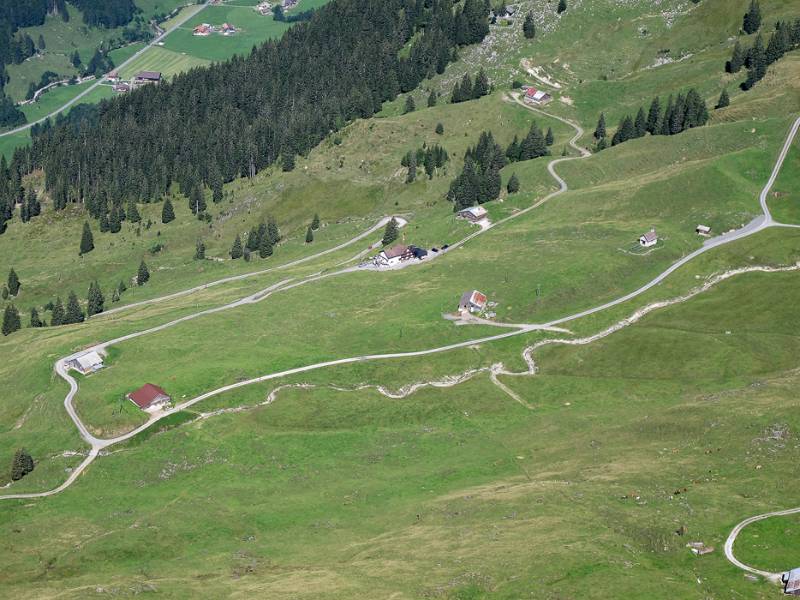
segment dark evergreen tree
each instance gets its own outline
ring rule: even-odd
[[[267,258],[273,254],[273,246],[268,235],[264,235],[261,239],[260,244],[258,251],[261,258]]]
[[[206,204],[205,195],[202,189],[198,184],[191,191],[189,204],[193,214],[198,215],[204,212],[207,208]]]
[[[314,230],[318,230],[320,226],[320,220],[319,215],[315,213],[311,223],[311,229]]]
[[[243,255],[243,249],[241,239],[238,233],[231,248],[230,255],[231,259],[240,259]]]
[[[730,106],[731,100],[728,94],[728,90],[722,88],[722,92],[719,96],[719,100],[717,100],[717,104],[714,108],[718,109],[723,108]]]
[[[546,141],[542,132],[534,121],[527,135],[520,145],[519,154],[519,160],[525,161],[548,155],[549,151],[547,147]]]
[[[636,132],[634,123],[630,116],[626,115],[621,121],[612,139],[612,146],[625,142],[636,137]]]
[[[557,8],[557,13],[560,14],[567,10],[567,4],[566,0],[559,0],[559,2]]]
[[[70,291],[65,312],[64,324],[75,324],[83,322],[85,318],[85,316],[77,296],[74,291]]]
[[[196,243],[196,250],[194,256],[194,260],[205,260],[205,246],[204,242],[199,238]]]
[[[753,46],[749,51],[747,59],[748,70],[746,79],[741,86],[743,90],[749,90],[759,81],[763,78],[766,73],[768,65],[762,37],[760,33],[756,38]]]
[[[655,135],[659,132],[661,125],[661,109],[659,97],[655,97],[651,102],[648,113],[646,125],[646,129],[651,135]]]
[[[133,200],[129,200],[127,206],[126,216],[128,221],[133,223],[137,223],[141,221],[141,217],[138,211],[136,204]]]
[[[65,324],[65,313],[62,301],[60,297],[57,297],[56,301],[53,306],[51,313],[51,326],[57,326]]]
[[[530,39],[535,39],[536,30],[534,20],[531,12],[528,12],[525,17],[523,24],[523,33],[525,38]]]
[[[741,46],[740,42],[737,40],[735,43],[730,60],[726,62],[726,71],[734,74],[739,72],[744,64],[746,55]]]
[[[644,109],[640,107],[637,113],[634,123],[635,137],[643,137],[647,132],[647,119],[645,115]]]
[[[114,233],[118,233],[121,229],[121,224],[122,218],[121,211],[115,206],[113,206],[109,214],[108,223],[109,232]]]
[[[509,162],[514,162],[519,160],[520,156],[520,146],[517,134],[515,134],[514,138],[507,148],[506,153],[506,157]]]
[[[286,172],[290,172],[294,170],[295,166],[295,156],[292,151],[288,151],[283,153],[282,158],[282,171]]]
[[[444,128],[442,123],[440,122],[438,123],[437,123],[435,131],[436,134],[441,135],[444,133]]]
[[[34,462],[32,457],[26,449],[22,448],[16,451],[12,460],[11,473],[11,479],[14,481],[18,481],[34,470]]]
[[[88,292],[87,305],[87,315],[90,317],[96,314],[102,313],[104,309],[104,297],[98,283],[95,281],[90,284]]]
[[[399,236],[399,226],[395,218],[391,218],[387,223],[385,227],[384,234],[382,239],[382,243],[385,247],[397,240]]]
[[[762,18],[760,7],[758,0],[751,0],[749,7],[743,18],[743,29],[745,33],[750,34],[755,33],[760,27]]]
[[[429,95],[428,97],[427,104],[428,107],[435,107],[438,99],[436,91],[432,90]]]
[[[416,157],[413,153],[409,156],[407,176],[406,179],[406,183],[413,183],[416,178]]]
[[[30,328],[39,328],[44,326],[44,324],[40,318],[38,311],[36,307],[32,307],[30,317]]]
[[[488,78],[483,68],[481,68],[475,78],[475,81],[472,90],[472,96],[476,99],[488,94],[490,90]]]
[[[170,198],[166,198],[163,205],[162,210],[162,214],[161,219],[163,224],[167,224],[175,220],[174,208]]]
[[[415,104],[412,96],[409,94],[406,98],[404,106],[404,115],[415,111]]]
[[[89,253],[94,249],[93,236],[91,229],[88,222],[85,222],[83,228],[82,235],[80,243],[80,248],[79,255],[83,255]]]
[[[599,140],[606,137],[606,123],[604,113],[601,113],[600,117],[599,117],[597,125],[593,135],[595,139]]]
[[[547,146],[549,146],[553,145],[554,141],[554,135],[551,127],[548,127],[547,134],[546,132],[545,138],[545,142]]]
[[[275,246],[280,241],[281,237],[278,225],[273,216],[269,216],[267,224],[267,232],[271,245]]]
[[[137,273],[136,283],[140,286],[145,284],[150,279],[150,275],[149,270],[144,260],[142,260],[139,266]]]
[[[520,188],[520,184],[518,179],[515,173],[512,174],[507,184],[507,192],[510,194],[517,193]]]
[[[255,227],[253,227],[248,234],[247,239],[245,246],[248,250],[253,251],[257,250],[260,244],[259,230]]]
[[[305,238],[305,243],[309,243],[313,242],[314,238],[312,227],[308,226]]]
[[[11,296],[16,296],[18,295],[21,284],[17,274],[13,268],[11,268],[8,275],[7,282],[7,287]]]
[[[7,336],[21,328],[20,314],[14,304],[7,304],[4,311],[2,327],[2,335]]]

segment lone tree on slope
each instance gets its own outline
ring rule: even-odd
[[[9,292],[11,296],[17,296],[20,288],[21,284],[15,271],[12,267],[8,276],[7,283],[7,287]]]
[[[525,38],[530,39],[534,39],[536,32],[535,24],[533,18],[532,13],[529,12],[526,16],[523,25],[523,33]]]
[[[93,235],[91,229],[88,222],[84,222],[83,230],[80,245],[80,250],[79,255],[83,255],[94,250]]]
[[[21,323],[19,313],[15,306],[12,304],[8,304],[4,311],[2,327],[2,335],[7,336],[21,328]]]
[[[397,239],[399,235],[399,227],[397,222],[395,218],[392,218],[386,225],[384,232],[384,235],[382,239],[382,244],[385,246],[389,245]]]
[[[730,105],[730,100],[729,95],[726,89],[723,89],[720,96],[718,101],[715,107],[716,109],[720,109],[726,107]]]
[[[230,255],[231,259],[240,259],[243,255],[243,251],[241,239],[238,233],[231,248]]]
[[[85,317],[76,294],[72,291],[70,291],[67,304],[64,322],[66,324],[74,324],[84,322]]]
[[[137,284],[141,285],[145,284],[149,280],[150,276],[149,270],[144,260],[142,260],[138,269],[137,276]]]
[[[309,243],[313,242],[314,238],[312,227],[309,226],[306,233],[305,239],[305,243]]]
[[[507,190],[509,194],[512,194],[518,192],[520,188],[520,184],[518,179],[515,173],[513,173],[507,184]]]
[[[311,223],[311,229],[314,230],[318,230],[320,226],[320,220],[319,215],[315,213]]]
[[[172,222],[175,218],[174,208],[170,198],[167,198],[164,203],[162,210],[162,223],[165,224]]]
[[[557,13],[560,14],[567,10],[567,4],[566,0],[560,0],[557,9]]]
[[[35,465],[31,455],[30,455],[26,449],[22,448],[16,451],[12,461],[11,474],[12,481],[17,481],[29,473],[33,471]]]
[[[407,114],[415,111],[415,104],[412,96],[410,95],[406,97],[406,99],[404,107],[404,114]]]

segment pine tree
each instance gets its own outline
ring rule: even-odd
[[[205,247],[204,242],[199,238],[196,243],[196,251],[194,255],[194,260],[205,260]]]
[[[763,45],[763,40],[760,33],[757,37],[753,46],[748,53],[748,71],[746,81],[742,83],[742,89],[747,90],[751,89],[754,85],[764,77],[768,66],[766,56],[766,52]]]
[[[2,327],[2,335],[7,336],[21,328],[21,324],[19,312],[13,304],[7,304],[4,311]]]
[[[104,309],[104,297],[98,283],[95,281],[90,284],[87,301],[87,315],[90,317],[96,314],[102,313]]]
[[[127,286],[123,280],[120,280],[119,285],[118,283],[117,289],[120,295],[121,295],[127,290]]]
[[[137,277],[136,282],[139,286],[143,285],[150,279],[150,275],[149,270],[144,260],[142,260],[139,266],[137,273]]]
[[[56,301],[52,309],[51,314],[51,326],[57,326],[65,324],[65,313],[62,301],[60,297],[57,297]]]
[[[129,200],[127,206],[127,210],[126,214],[127,216],[127,220],[132,223],[137,223],[141,221],[141,217],[138,211],[136,204],[133,200]]]
[[[320,225],[320,220],[319,215],[315,213],[311,223],[311,229],[315,230],[315,231],[319,229]]]
[[[74,291],[70,291],[65,312],[64,324],[75,324],[83,322],[85,318],[85,316],[81,307],[77,296]]]
[[[195,185],[190,195],[190,200],[189,204],[193,214],[198,215],[206,211],[206,206],[205,195],[200,185]]]
[[[382,240],[382,245],[387,246],[396,240],[399,236],[399,227],[397,222],[395,218],[392,218],[385,226],[384,234]]]
[[[83,255],[90,252],[94,249],[93,237],[89,223],[85,221],[83,228],[82,236],[80,243],[80,250],[79,255]]]
[[[21,284],[15,270],[11,267],[7,280],[7,287],[11,296],[17,296],[20,288]]]
[[[720,96],[718,101],[714,109],[720,109],[726,107],[730,105],[730,99],[727,90],[723,89]]]
[[[738,73],[744,64],[746,55],[741,46],[740,42],[737,40],[735,43],[730,60],[726,64],[726,71],[733,74]]]
[[[16,451],[12,460],[11,473],[11,478],[13,481],[17,481],[21,479],[26,475],[34,470],[34,462],[32,457],[25,448],[21,448]]]
[[[607,134],[606,131],[606,125],[604,113],[601,113],[596,128],[594,132],[594,138],[598,140],[605,138]]]
[[[406,184],[411,183],[415,181],[416,177],[416,156],[412,153],[409,159],[408,170],[406,180]]]
[[[554,141],[554,135],[551,127],[549,127],[545,136],[545,142],[547,146],[549,146],[553,145]]]
[[[44,324],[41,320],[38,311],[36,307],[32,307],[31,311],[30,320],[30,328],[39,328],[44,326]]]
[[[251,251],[255,251],[259,247],[260,241],[258,229],[255,227],[253,227],[248,234],[246,243],[245,248]]]
[[[532,15],[529,11],[526,16],[523,25],[523,33],[525,38],[530,39],[535,39],[536,30],[534,20]]]
[[[444,133],[444,128],[442,123],[440,122],[438,123],[437,123],[435,131],[436,134],[441,135]]]
[[[661,109],[659,97],[655,97],[652,101],[649,108],[646,126],[647,131],[652,135],[656,135],[659,131],[661,123]]]
[[[566,0],[559,0],[559,3],[557,9],[557,13],[560,14],[567,10],[567,4]]]
[[[118,233],[121,229],[121,222],[120,213],[115,205],[111,210],[109,216],[108,223],[109,231],[112,233]]]
[[[428,107],[435,107],[438,99],[436,91],[432,90],[429,95],[428,97],[427,104]]]
[[[231,259],[240,259],[243,255],[243,249],[241,239],[238,233],[231,248],[230,253]]]
[[[305,239],[305,243],[309,243],[313,242],[314,238],[313,231],[311,227],[309,226],[306,233]]]
[[[762,16],[761,15],[760,6],[758,0],[752,0],[749,7],[743,18],[743,29],[748,35],[756,32],[760,28]]]
[[[406,98],[404,108],[404,114],[407,114],[415,111],[415,104],[412,96],[409,94]]]
[[[472,90],[472,98],[477,99],[486,95],[489,93],[489,83],[488,78],[483,68],[481,68],[475,78],[475,81]]]
[[[259,248],[259,256],[262,258],[267,258],[273,254],[273,246],[270,240],[268,235],[264,235],[261,240]]]
[[[272,246],[275,246],[279,242],[281,238],[279,229],[277,223],[274,218],[270,216],[267,223],[267,231],[269,240]]]
[[[620,123],[612,139],[612,146],[619,144],[634,138],[636,133],[635,127],[633,121],[629,115],[626,115]]]
[[[507,192],[510,194],[517,193],[520,188],[520,184],[518,179],[515,173],[512,174],[507,184]]]
[[[171,223],[175,219],[174,208],[170,198],[166,198],[163,205],[162,210],[162,214],[161,219],[163,224]]]
[[[635,136],[636,138],[642,137],[646,134],[647,130],[647,121],[644,110],[641,106],[638,111],[634,122]]]

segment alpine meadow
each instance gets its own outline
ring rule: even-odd
[[[153,598],[430,599],[766,599],[800,594],[800,397],[800,2],[780,0],[5,0],[0,12],[0,597],[17,599]]]

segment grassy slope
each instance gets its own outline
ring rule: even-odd
[[[584,348],[550,348],[537,355],[540,377],[503,380],[538,408],[530,414],[482,378],[452,390],[425,391],[405,401],[389,401],[370,392],[290,391],[269,408],[209,420],[137,441],[95,464],[77,486],[58,498],[0,513],[0,525],[9,540],[0,585],[16,595],[47,596],[71,587],[76,597],[98,585],[117,590],[154,585],[166,596],[230,594],[324,597],[383,596],[496,597],[611,596],[688,597],[702,590],[704,595],[768,597],[774,590],[746,581],[717,554],[693,560],[674,530],[685,524],[694,537],[719,547],[731,525],[747,515],[782,506],[797,490],[771,486],[797,459],[795,445],[759,441],[775,422],[798,428],[786,406],[793,397],[799,332],[786,299],[798,295],[796,274],[744,276],[682,306],[657,313],[631,329]],[[303,287],[251,308],[204,319],[118,348],[110,369],[82,383],[79,405],[98,425],[112,429],[131,422],[132,413],[108,416],[123,388],[154,374],[180,395],[320,355],[345,356],[364,348],[436,345],[480,330],[453,331],[438,320],[465,287],[480,287],[501,302],[501,315],[536,320],[598,303],[640,283],[698,244],[691,230],[698,220],[708,221],[719,231],[747,220],[789,123],[786,106],[797,112],[797,57],[787,57],[755,91],[739,96],[709,127],[670,138],[642,139],[559,169],[575,190],[427,267],[370,277],[365,274]],[[295,237],[315,210],[330,224],[354,214],[413,213],[408,240],[434,242],[464,233],[440,198],[460,161],[450,163],[448,176],[404,186],[398,157],[424,140],[440,142],[459,157],[481,129],[490,128],[505,142],[532,117],[495,95],[486,100],[353,125],[343,132],[341,146],[326,141],[290,174],[269,173],[252,185],[232,185],[234,218],[215,222],[208,234],[210,254],[223,254],[233,236],[272,211]],[[79,327],[23,332],[0,342],[4,355],[16,357],[0,368],[11,399],[0,406],[0,446],[6,456],[20,445],[30,446],[41,465],[14,489],[39,489],[62,478],[61,469],[79,459],[54,455],[80,446],[61,407],[64,386],[47,378],[53,359],[74,348],[244,295],[275,280],[270,276]],[[703,257],[634,303],[570,325],[577,332],[594,332],[645,302],[686,290],[702,277],[731,265],[797,261],[797,231],[771,231]],[[425,359],[357,366],[311,374],[302,381],[353,385],[364,381],[397,385],[503,360],[518,366],[522,339]],[[98,277],[105,287],[133,268],[155,235],[96,236],[99,250],[79,269],[70,264],[81,220],[65,215],[61,287]],[[163,257],[147,259],[166,270],[133,298],[248,268],[228,263],[186,269],[199,225],[179,216]],[[552,189],[541,160],[509,167],[522,176],[523,192],[489,208],[498,217]],[[618,251],[650,224],[666,235],[666,243],[647,257]],[[254,386],[209,402],[197,410],[260,403],[270,388]],[[45,297],[55,280],[28,270],[21,304]],[[592,120],[599,97],[577,88],[568,90],[577,108],[553,107]],[[634,92],[647,99],[669,66],[645,71]],[[364,221],[324,228],[315,244],[351,236]],[[766,569],[785,568],[779,547],[757,556]],[[719,66],[711,49],[698,57],[697,78]],[[0,243],[15,242],[32,239],[15,223]],[[270,260],[306,252],[297,239]],[[437,120],[446,124],[443,139],[431,133]],[[43,531],[59,531],[41,552]],[[560,149],[569,131],[555,126]],[[775,187],[793,186],[791,171]]]

